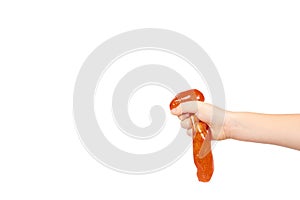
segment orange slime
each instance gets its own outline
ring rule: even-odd
[[[213,156],[211,150],[211,136],[209,132],[208,133],[209,128],[207,124],[203,122],[198,120],[198,119],[195,115],[191,115],[191,120],[193,128],[193,152],[194,162],[197,168],[197,176],[199,181],[203,182],[207,182],[211,179],[214,169],[213,160]],[[170,103],[170,108],[171,110],[175,108],[184,102],[193,101],[204,101],[205,99],[202,93],[195,89],[185,91],[178,94],[176,96]]]

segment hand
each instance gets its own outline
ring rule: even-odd
[[[178,116],[181,121],[181,126],[186,129],[188,134],[192,136],[192,126],[190,118],[191,115],[195,115],[200,120],[204,122],[209,126],[209,130],[213,139],[216,140],[233,139],[243,141],[272,144],[300,150],[300,114],[267,114],[244,112],[232,112],[223,110],[210,104],[198,101],[189,101],[191,102],[182,103],[170,112],[173,114]]]
[[[191,136],[192,134],[192,126],[190,116],[194,114],[195,114],[198,119],[204,122],[209,126],[209,130],[212,136],[212,139],[217,140],[221,140],[228,139],[230,134],[229,133],[229,127],[228,129],[229,124],[229,120],[228,120],[230,112],[221,109],[214,106],[210,104],[198,101],[191,101],[189,102],[181,103],[179,106],[172,110],[171,111],[172,114],[177,116],[181,120],[181,124],[182,128],[187,129],[187,134]]]

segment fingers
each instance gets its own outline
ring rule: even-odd
[[[191,119],[189,118],[193,115],[197,115],[195,116],[201,121],[205,123],[210,127],[209,129],[211,136],[212,134],[212,139],[216,139],[218,140],[225,139],[226,135],[223,128],[223,123],[225,119],[225,115],[226,111],[222,109],[212,105],[211,104],[198,101],[192,101],[188,102],[182,103],[174,109],[170,110],[173,115],[177,115],[178,117],[181,121],[181,127],[185,129],[187,129],[187,135],[192,136],[193,136],[192,125]]]
[[[210,124],[212,119],[212,115],[215,108],[210,104],[199,101],[192,101],[188,102],[182,103],[180,105],[173,109],[171,111],[172,114],[179,116],[179,119],[182,120],[187,119],[185,118],[190,117],[186,114],[192,115],[190,114],[196,114],[198,118],[206,123]]]
[[[185,129],[191,129],[192,128],[191,119],[189,118],[187,118],[181,121],[181,127]]]
[[[192,129],[188,129],[187,132],[186,132],[188,136],[192,137],[193,135],[193,133]]]
[[[192,125],[190,117],[192,115],[188,113],[185,114],[183,114],[178,117],[181,121],[181,127],[188,130],[186,131],[188,132],[186,132],[188,136],[192,137],[193,136]]]
[[[178,106],[175,108],[171,110],[171,113],[178,116],[185,113],[196,113],[198,110],[200,106],[200,104],[203,104],[203,102],[197,101],[190,101],[188,102],[182,103]]]
[[[190,117],[192,115],[188,113],[185,114],[181,114],[183,115],[178,116],[179,120],[183,121],[184,120]]]

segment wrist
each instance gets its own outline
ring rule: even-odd
[[[236,118],[237,113],[236,112],[226,111],[225,115],[224,126],[224,130],[226,138],[227,139],[235,139],[235,132],[234,134],[237,124],[237,116]]]

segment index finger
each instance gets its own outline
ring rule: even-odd
[[[183,103],[182,103],[178,106],[175,108],[171,110],[171,113],[178,116],[183,114],[186,113],[197,113],[200,108],[201,108],[204,103],[200,101],[191,101]]]

